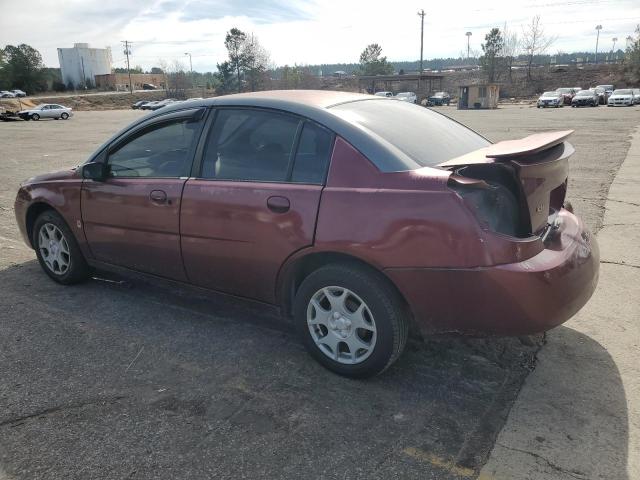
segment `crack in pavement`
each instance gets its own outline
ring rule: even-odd
[[[580,480],[588,480],[588,478],[583,472],[573,471],[567,470],[555,464],[546,458],[538,454],[526,450],[520,449],[514,447],[510,447],[500,443],[495,444],[499,446],[508,450],[517,452],[529,455],[536,459],[541,460],[554,470]]]
[[[624,266],[635,268],[640,268],[640,265],[637,265],[624,262],[625,261],[620,262],[604,260],[601,260],[600,263],[606,264],[610,264]]]
[[[107,404],[113,404],[125,398],[122,394],[117,396],[96,398],[74,403],[59,405],[21,416],[0,421],[0,427],[9,425],[14,426],[32,418],[50,415],[61,411],[81,408],[85,406],[98,404],[102,403]]]

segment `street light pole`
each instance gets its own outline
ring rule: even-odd
[[[472,32],[468,31],[467,31],[465,35],[467,36],[467,58],[468,62],[470,58],[470,37],[472,36]]]
[[[424,25],[424,18],[426,14],[422,8],[417,14],[417,15],[421,17],[421,37],[420,58],[420,69],[419,73],[422,74],[423,70],[423,47]]]
[[[599,35],[601,28],[602,30],[602,25],[598,24],[595,28],[597,31],[597,37],[595,55],[595,64],[599,63],[598,62],[598,56],[597,58],[598,52]]]

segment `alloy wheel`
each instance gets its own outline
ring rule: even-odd
[[[48,269],[53,273],[57,275],[64,275],[68,270],[71,262],[69,245],[61,230],[52,223],[45,223],[40,229],[38,236],[38,247],[43,260]]]
[[[307,309],[307,323],[310,334],[318,349],[331,359],[343,364],[359,364],[368,358],[374,350],[376,342],[376,324],[369,308],[361,298],[349,289],[338,286],[328,286],[317,291],[310,299]]]

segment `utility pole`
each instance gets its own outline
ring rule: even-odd
[[[131,52],[131,42],[130,42],[126,40],[121,42],[122,44],[123,42],[125,47],[124,52],[125,56],[126,54],[127,65],[127,69],[129,81],[129,87],[130,93],[133,93],[133,86],[131,81],[131,77],[130,66],[129,56]]]
[[[193,87],[193,76],[192,59],[192,54],[187,52],[185,52],[185,56],[188,55],[190,60],[190,75],[192,87]]]
[[[422,8],[417,14],[417,15],[421,17],[421,37],[420,58],[420,68],[419,73],[422,74],[423,72],[423,48],[424,26],[424,18],[426,14]]]
[[[598,24],[595,28],[597,31],[597,37],[595,53],[595,64],[599,63],[598,62],[598,56],[597,58],[598,51],[599,35],[601,28],[602,30],[602,25]]]
[[[467,59],[469,62],[470,54],[470,37],[472,36],[472,32],[471,31],[467,31],[465,35],[467,36],[467,44],[468,42],[467,49]]]

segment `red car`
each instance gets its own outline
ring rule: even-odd
[[[571,131],[533,135],[524,139],[493,144],[457,122],[423,107],[381,97],[326,91],[277,91],[235,95],[175,104],[145,116],[107,141],[86,163],[74,169],[32,178],[20,187],[15,204],[16,219],[27,244],[33,248],[44,271],[57,282],[70,284],[87,279],[91,268],[122,267],[280,306],[284,315],[292,317],[310,354],[326,367],[344,376],[363,377],[382,372],[401,354],[410,329],[425,336],[441,333],[520,335],[547,330],[566,321],[585,304],[596,287],[599,261],[597,243],[564,201],[572,146],[564,141]]]

